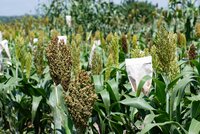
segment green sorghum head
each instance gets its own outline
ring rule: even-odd
[[[158,71],[159,71],[170,77],[170,79],[172,79],[177,75],[174,75],[179,73],[179,69],[178,67],[176,54],[177,38],[176,34],[172,33],[170,33],[166,30],[164,26],[160,26],[156,35],[156,37],[154,43],[154,44],[156,48],[156,52],[158,59],[159,64]]]
[[[177,41],[178,47],[186,49],[186,38],[184,34],[179,32],[178,34],[177,32]]]
[[[71,45],[71,49],[72,63],[72,70],[75,77],[78,73],[79,73],[81,68],[80,61],[80,44],[76,43],[73,39]]]
[[[107,61],[105,67],[106,65],[105,78],[106,81],[110,79],[111,68],[114,64],[113,56],[112,53],[108,56]]]
[[[112,38],[111,42],[110,46],[111,45],[110,49],[110,53],[112,53],[114,65],[117,67],[118,67],[119,63],[119,39],[118,35],[115,34]]]
[[[30,77],[32,62],[32,54],[29,52],[27,52],[25,56],[26,60],[25,66],[26,68],[26,78],[29,78]]]
[[[133,45],[134,50],[135,49],[137,45],[137,35],[133,35],[132,41]]]
[[[44,38],[45,35],[43,31],[39,31],[39,35],[37,36],[39,36],[37,44],[36,42],[36,47],[33,53],[34,57],[34,63],[36,70],[37,73],[40,77],[43,73],[43,71],[45,67],[44,54],[44,48],[45,38],[44,40],[45,36]]]
[[[95,51],[92,59],[92,65],[91,70],[93,75],[99,75],[101,72],[103,68],[103,63],[101,53],[100,55],[98,51]]]

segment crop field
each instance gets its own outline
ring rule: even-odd
[[[80,0],[52,0],[51,5],[43,5],[39,6],[41,14],[36,16],[27,15],[19,18],[12,19],[8,21],[0,21],[0,134],[97,134],[200,134],[200,5],[198,5],[198,0],[169,0],[168,8],[160,8],[148,2],[143,2],[132,0],[123,0],[120,5],[112,2],[88,0],[84,1]]]

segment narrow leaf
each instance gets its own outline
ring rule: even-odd
[[[113,98],[117,101],[121,100],[120,99],[120,95],[118,89],[119,91],[118,86],[118,82],[117,82],[113,79],[111,80],[110,80],[107,82],[109,86],[108,91],[109,89],[109,91],[113,97],[110,98]]]
[[[103,86],[104,80],[103,82],[104,78],[103,80],[103,75],[93,75],[93,80],[95,88],[95,89],[97,93],[103,90],[104,88],[104,84]]]
[[[106,110],[107,114],[109,113],[110,105],[110,99],[109,92],[106,90],[102,90],[100,93],[101,96]]]
[[[199,134],[200,132],[200,122],[196,120],[193,118],[189,128],[189,133],[187,134]]]
[[[173,121],[167,121],[169,122],[160,123],[148,124],[143,128],[141,132],[137,133],[138,134],[145,134],[151,130],[153,128],[157,126],[158,127],[161,129],[161,126],[170,125],[168,124],[174,125],[181,128],[185,134],[186,133],[188,132],[178,123]]]
[[[39,104],[42,99],[42,96],[38,97],[33,96],[32,105],[32,122],[33,122],[38,108]]]
[[[139,97],[144,85],[146,81],[151,79],[152,78],[148,75],[147,75],[143,77],[140,82],[138,86],[136,96]]]
[[[139,98],[127,98],[119,102],[122,104],[133,107],[140,109],[150,110],[154,110],[155,109],[144,100],[145,99]]]

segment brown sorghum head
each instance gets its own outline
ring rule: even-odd
[[[128,48],[127,39],[125,35],[123,34],[121,39],[122,43],[122,48],[124,52],[124,53],[128,53]]]
[[[88,75],[86,71],[81,71],[78,75],[75,80],[70,83],[68,91],[69,91],[69,94],[65,96],[65,99],[67,103],[69,112],[71,115],[75,124],[76,128],[83,128],[87,126],[87,122],[89,118],[92,114],[93,107],[95,100],[96,102],[97,97],[94,86],[92,83],[90,76]]]
[[[197,51],[196,53],[197,50],[195,46],[194,45],[193,43],[190,47],[188,52],[189,60],[194,60],[197,56]]]
[[[46,50],[47,57],[50,69],[50,74],[52,78],[56,85],[61,84],[63,86],[64,90],[67,90],[71,76],[71,68],[72,64],[71,57],[70,47],[64,44],[64,41],[60,41],[62,42],[58,43],[58,38],[56,37],[54,37],[49,45]]]

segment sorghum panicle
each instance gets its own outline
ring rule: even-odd
[[[65,100],[68,106],[69,113],[70,113],[72,117],[74,122],[77,129],[83,129],[87,126],[87,122],[89,118],[92,114],[93,107],[94,103],[97,99],[97,94],[96,96],[94,85],[93,85],[89,75],[88,75],[86,71],[81,71],[77,76],[75,80],[70,83],[69,88],[68,90],[69,94],[65,96]],[[83,131],[85,130],[81,130]]]
[[[103,68],[103,63],[101,55],[96,51],[95,50],[94,55],[92,59],[92,69],[91,67],[92,73],[93,75],[97,75],[100,74]]]
[[[132,41],[133,45],[134,50],[135,49],[137,45],[137,35],[133,35]]]
[[[148,49],[146,47],[143,52],[139,47],[140,46],[136,46],[136,48],[131,51],[131,57],[133,58],[137,58],[144,57],[149,55]]]
[[[110,79],[111,68],[113,65],[114,64],[113,57],[112,53],[108,56],[107,60],[106,67],[107,68],[105,72],[105,79],[106,81]]]
[[[58,39],[59,38],[55,37],[53,38],[52,38],[51,42],[48,46],[46,50],[47,57],[50,69],[50,74],[52,78],[56,85],[60,84],[61,80],[61,66],[62,66],[59,55],[60,51],[59,50]]]
[[[110,53],[112,53],[114,65],[117,67],[118,67],[119,63],[119,37],[115,34],[112,39],[110,49]]]
[[[125,52],[123,53],[128,53],[128,48],[127,39],[125,35],[123,34],[121,38],[122,44],[122,50]]]
[[[150,50],[150,55],[151,53],[152,59],[153,69],[156,70],[157,70],[157,69],[159,66],[159,59],[157,54],[156,53],[157,49],[156,51],[156,47],[157,46],[153,45]]]
[[[178,64],[177,63],[178,61],[176,55],[177,38],[176,34],[172,33],[170,33],[166,30],[164,26],[161,26],[158,31],[156,35],[156,40],[155,38],[154,44],[156,48],[156,54],[158,58],[159,63],[159,67],[158,70],[167,75],[171,79],[173,79],[179,72]]]
[[[29,51],[28,54],[27,52],[25,56],[26,62],[25,60],[26,74],[26,78],[29,78],[30,76],[31,71],[32,59],[32,55]]]
[[[194,60],[197,56],[197,50],[194,44],[192,44],[189,49],[188,54],[189,60]]]
[[[70,48],[68,45],[64,44],[64,41],[60,41],[62,42],[58,43],[58,38],[54,36],[54,37],[51,42],[48,46],[46,50],[47,57],[50,69],[50,74],[52,78],[56,85],[61,84],[64,90],[67,91],[69,83],[71,76],[71,65],[72,67],[71,54]]]
[[[184,34],[179,32],[177,35],[177,41],[178,47],[183,48],[187,49],[186,48],[186,38]]]
[[[72,61],[71,54],[71,50],[69,46],[63,43],[65,42],[61,41],[60,46],[60,51],[62,55],[61,56],[62,66],[61,68],[62,72],[61,84],[64,90],[67,91],[68,89],[69,84],[71,77]]]
[[[43,31],[39,31],[39,38],[37,44],[36,42],[36,47],[33,53],[34,55],[34,63],[36,70],[37,74],[40,76],[41,76],[45,67],[44,56],[43,58],[44,52],[44,36],[45,36]]]
[[[196,37],[199,38],[200,38],[200,23],[197,23],[195,27]]]
[[[81,52],[80,48],[81,38],[80,36],[75,36],[75,39],[72,40],[71,45],[71,49],[72,63],[72,70],[75,77],[80,71],[81,67],[80,63],[81,65],[80,60],[80,50]]]

